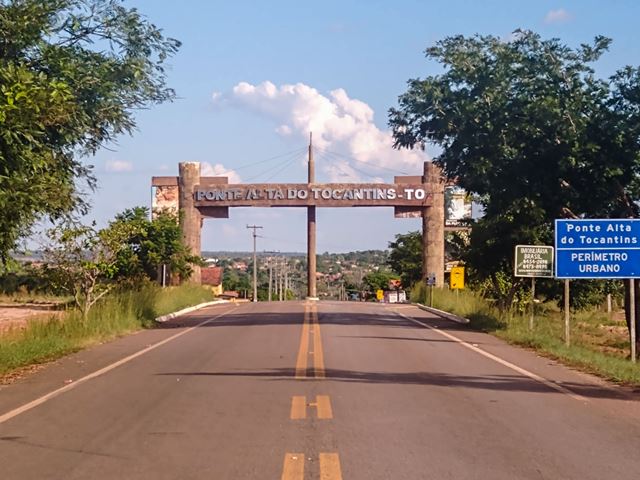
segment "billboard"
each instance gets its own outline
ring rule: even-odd
[[[152,216],[154,219],[157,212],[165,211],[177,215],[179,207],[179,190],[178,186],[165,185],[163,186],[154,186],[152,194]]]
[[[470,195],[463,188],[456,186],[446,186],[444,192],[445,216],[445,226],[449,227],[466,226],[472,218],[472,200]]]

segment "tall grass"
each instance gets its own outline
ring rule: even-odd
[[[501,312],[486,299],[468,289],[457,292],[445,289],[433,289],[433,307],[470,319],[471,328],[493,334],[511,343],[533,349],[542,354],[610,380],[623,383],[640,384],[640,366],[632,364],[629,359],[629,343],[623,321],[617,321],[605,313],[597,311],[579,312],[571,312],[571,346],[566,346],[564,340],[564,314],[553,304],[536,305],[533,330],[529,328],[529,314],[523,314]],[[418,287],[412,300],[428,305],[430,300],[428,287]]]
[[[202,287],[187,285],[162,289],[154,285],[147,285],[135,291],[122,291],[109,296],[94,306],[86,320],[76,310],[70,310],[61,315],[53,316],[47,320],[31,321],[25,329],[16,329],[0,336],[0,375],[27,365],[46,362],[89,346],[150,326],[155,317],[213,299],[212,291]]]

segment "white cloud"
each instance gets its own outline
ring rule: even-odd
[[[550,10],[546,15],[544,19],[544,24],[561,23],[566,22],[572,18],[572,16],[569,12],[562,8],[555,10]]]
[[[129,172],[133,171],[133,165],[131,162],[119,160],[107,160],[105,164],[105,170],[108,172]]]
[[[238,183],[242,183],[241,177],[234,170],[230,170],[226,168],[221,164],[212,164],[208,162],[201,162],[201,176],[224,176],[228,177],[228,181],[233,184]]]
[[[389,178],[394,173],[372,167],[381,167],[419,175],[422,171],[422,162],[428,159],[425,152],[393,149],[393,141],[390,131],[379,129],[374,122],[374,111],[367,103],[350,98],[344,89],[336,89],[324,95],[314,88],[303,83],[276,85],[268,81],[257,85],[241,82],[228,93],[213,93],[214,104],[230,105],[263,115],[275,122],[275,132],[283,136],[296,135],[305,139],[313,131],[313,143],[319,150],[319,155],[325,157],[321,167],[332,181],[349,181],[362,180],[373,181],[368,175],[374,175],[378,181]],[[365,176],[357,170],[368,172]]]
[[[276,128],[276,132],[281,135],[284,136],[288,136],[292,134],[292,128],[287,125],[280,125],[280,126]]]

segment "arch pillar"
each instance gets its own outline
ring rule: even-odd
[[[192,254],[200,256],[201,252],[201,237],[202,217],[199,211],[195,206],[195,199],[194,195],[195,189],[200,183],[200,162],[181,162],[179,165],[179,175],[178,179],[179,195],[178,201],[179,213],[179,219],[184,245],[187,246]],[[201,284],[201,267],[198,265],[192,265],[192,273],[190,277],[184,280],[197,284]]]
[[[424,162],[424,172],[422,180],[428,192],[432,193],[432,205],[422,211],[422,280],[426,281],[430,275],[435,275],[435,286],[440,287],[444,286],[444,232],[445,222],[444,193],[445,181],[440,168],[432,162]]]

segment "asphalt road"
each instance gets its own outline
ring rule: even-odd
[[[0,479],[240,479],[323,480],[354,479],[640,479],[640,406],[637,395],[575,372],[526,351],[510,347],[492,337],[473,332],[413,307],[352,303],[275,303],[220,305],[171,321],[162,328],[143,332],[70,356],[12,385],[0,386]]]

